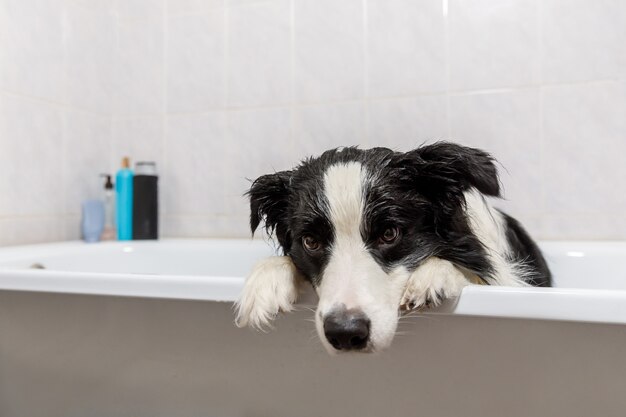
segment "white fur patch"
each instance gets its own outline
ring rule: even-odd
[[[363,187],[366,180],[366,174],[360,163],[356,162],[334,165],[328,168],[324,177],[324,190],[328,205],[330,218],[337,235],[343,237],[354,237],[356,232],[360,242],[360,227],[364,210]]]
[[[324,189],[329,211],[329,216],[335,232],[329,261],[323,273],[323,277],[317,291],[319,296],[318,313],[316,317],[316,326],[322,343],[331,352],[335,351],[325,339],[323,327],[323,319],[330,311],[341,306],[362,311],[370,320],[370,338],[371,348],[375,350],[387,347],[391,342],[397,325],[398,305],[408,274],[404,268],[399,268],[388,275],[375,260],[366,247],[361,234],[361,228],[364,211],[364,189],[367,185],[368,176],[360,163],[350,162],[331,166],[324,175]]]
[[[524,279],[525,271],[524,266],[508,260],[510,249],[506,235],[506,225],[502,214],[490,206],[479,192],[475,190],[471,190],[464,194],[467,206],[466,211],[471,229],[483,245],[495,270],[494,276],[495,282],[491,282],[492,285],[515,286],[528,286]]]
[[[361,236],[360,229],[363,213],[363,194],[362,190],[364,177],[360,163],[352,163],[331,166],[325,174],[324,181],[325,196],[328,204],[329,216],[335,232],[334,241],[332,245],[330,259],[324,271],[324,275],[318,290],[320,297],[320,309],[324,314],[336,304],[343,304],[348,308],[358,307],[359,303],[357,291],[372,265],[368,258],[372,258],[367,252]]]
[[[236,303],[236,323],[238,327],[250,326],[259,329],[270,326],[271,322],[279,312],[291,311],[298,296],[298,288],[300,279],[299,274],[291,258],[284,256],[273,256],[260,261],[254,268],[251,274],[247,279],[239,299]]]
[[[445,299],[459,296],[465,286],[470,284],[463,272],[462,272],[450,262],[436,257],[431,257],[419,266],[411,275],[406,286],[406,289],[401,301],[400,305],[405,306],[410,309],[427,305],[437,306]]]

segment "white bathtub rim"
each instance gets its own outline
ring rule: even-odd
[[[446,315],[475,316],[621,324],[626,324],[626,291],[616,290],[604,290],[545,288],[525,288],[470,286],[465,288],[458,299],[448,301],[438,308],[422,312],[426,315]],[[65,272],[38,270],[0,270],[0,290],[130,297],[170,299],[219,302],[232,302],[236,300],[244,282],[244,278],[229,277],[167,276],[132,274],[120,274]],[[308,296],[307,306],[313,306],[314,296]]]
[[[45,270],[5,267],[0,269],[0,290],[150,298],[227,302],[236,300],[244,283],[245,277],[181,275],[168,275],[80,272],[56,270]],[[424,314],[444,314],[585,322],[626,324],[626,290],[558,288],[520,288],[471,286],[464,289],[460,297]],[[119,247],[130,245],[149,246],[159,242],[149,241],[133,241],[129,242],[108,242],[92,245],[76,242],[69,242],[0,248],[0,261],[5,260],[31,259],[42,254],[49,255],[62,254],[69,250],[89,251],[100,246]],[[185,245],[228,244],[265,244],[261,241],[236,239],[165,239],[160,242]],[[580,246],[602,249],[609,246],[616,249],[626,249],[626,242],[554,242],[541,243],[565,249]]]
[[[0,290],[28,291],[96,295],[195,300],[232,302],[236,299],[246,279],[235,277],[209,277],[184,275],[124,274],[96,273],[87,273],[71,271],[23,270],[0,270]]]

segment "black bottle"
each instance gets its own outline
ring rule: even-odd
[[[158,178],[155,162],[137,162],[135,168],[135,173],[133,181],[133,239],[139,240],[154,239],[158,239]]]

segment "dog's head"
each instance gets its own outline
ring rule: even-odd
[[[307,160],[295,169],[263,176],[254,182],[249,192],[251,208],[251,226],[253,233],[263,220],[269,233],[274,233],[286,256],[290,257],[297,269],[313,286],[320,299],[315,317],[317,329],[322,342],[330,352],[354,350],[369,352],[383,349],[391,343],[397,326],[400,302],[408,277],[429,256],[442,256],[471,270],[479,271],[484,267],[481,256],[471,257],[466,254],[482,252],[480,245],[469,231],[463,209],[465,192],[472,189],[494,196],[499,194],[499,184],[492,158],[482,151],[449,143],[440,142],[405,153],[395,152],[385,148],[368,149],[344,148],[327,151],[319,157]]]

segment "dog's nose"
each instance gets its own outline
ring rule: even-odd
[[[370,320],[360,311],[339,310],[329,313],[324,320],[324,330],[326,338],[333,347],[338,350],[359,350],[366,347],[369,339]]]

